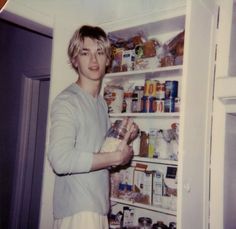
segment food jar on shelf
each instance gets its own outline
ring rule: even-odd
[[[152,229],[168,229],[168,226],[161,221],[157,221],[157,223],[153,224]]]
[[[138,220],[138,224],[140,229],[151,229],[152,223],[152,219],[148,217],[139,217]]]
[[[176,222],[170,222],[169,225],[169,229],[176,229]]]

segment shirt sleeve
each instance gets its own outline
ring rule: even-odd
[[[92,164],[93,156],[93,152],[81,152],[75,147],[76,137],[78,130],[75,115],[76,114],[75,109],[66,99],[57,99],[52,103],[51,116],[51,122],[49,142],[48,158],[55,173],[62,175],[80,173],[85,173],[90,171]]]

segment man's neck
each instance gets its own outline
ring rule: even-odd
[[[99,81],[92,81],[82,80],[78,79],[76,82],[82,89],[90,94],[94,97],[97,97],[100,92],[101,82]]]

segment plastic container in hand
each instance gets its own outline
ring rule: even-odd
[[[124,139],[125,135],[127,132],[127,127],[128,121],[126,120],[116,120],[112,126],[111,126],[106,135],[106,138],[104,143],[100,151],[101,152],[114,152],[117,148],[120,142]]]

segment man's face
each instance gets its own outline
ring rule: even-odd
[[[106,65],[108,65],[109,61],[107,57],[103,46],[99,44],[96,40],[93,40],[87,37],[85,37],[84,41],[81,45],[78,56],[76,60],[75,65],[77,67],[79,74],[80,78],[83,77],[94,81],[101,80],[103,77],[105,73]]]

